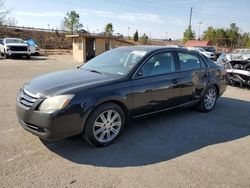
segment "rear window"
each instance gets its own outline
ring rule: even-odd
[[[217,67],[218,65],[213,61],[209,58],[204,55],[201,56],[206,60],[208,66],[211,67]]]

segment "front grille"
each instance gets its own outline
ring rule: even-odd
[[[18,101],[23,105],[28,108],[30,108],[37,100],[38,98],[39,97],[31,93],[24,89],[21,89],[18,95]]]
[[[11,46],[10,49],[12,51],[27,51],[27,47],[17,46]]]

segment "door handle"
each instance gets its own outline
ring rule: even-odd
[[[173,79],[171,82],[171,83],[176,84],[179,82],[178,79]]]

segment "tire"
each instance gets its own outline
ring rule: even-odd
[[[213,86],[208,87],[203,96],[204,97],[202,97],[200,102],[197,107],[198,107],[198,110],[204,112],[208,112],[212,110],[216,104],[218,96],[218,91],[216,87],[212,85]]]
[[[5,59],[9,59],[11,57],[7,54],[5,52],[3,56]]]
[[[29,60],[31,58],[30,55],[26,55],[26,59]]]
[[[112,103],[106,103],[104,104],[99,106],[92,112],[87,121],[85,125],[85,129],[83,133],[83,136],[86,141],[92,145],[99,147],[107,146],[108,145],[112,143],[121,133],[125,125],[125,115],[121,107],[116,104]]]

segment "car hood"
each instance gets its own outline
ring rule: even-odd
[[[6,46],[15,46],[28,47],[28,45],[27,44],[15,43],[7,43]]]
[[[60,94],[68,93],[72,90],[74,89],[87,87],[96,85],[97,84],[105,83],[109,81],[113,81],[119,77],[113,75],[101,74],[81,69],[74,69],[72,70],[68,70],[52,73],[37,77],[33,79],[29,82],[24,85],[24,88],[31,93],[37,95],[46,97],[50,96],[54,96]]]

